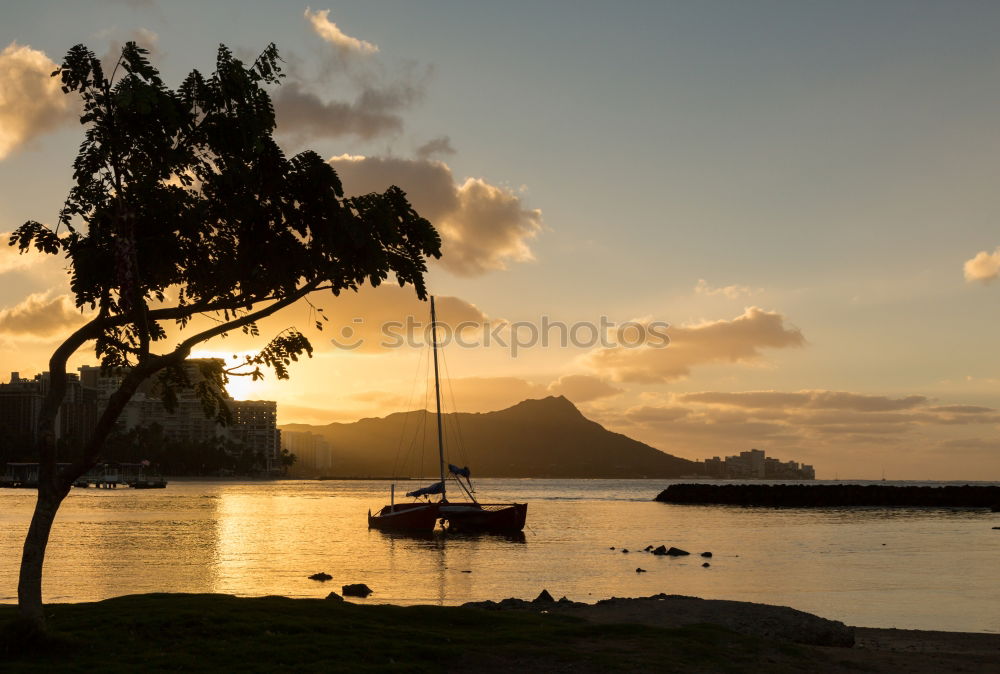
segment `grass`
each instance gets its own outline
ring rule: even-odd
[[[562,616],[515,611],[491,611],[453,607],[367,605],[281,597],[239,598],[222,595],[151,594],[122,597],[95,603],[48,605],[46,609],[49,637],[44,646],[26,647],[29,652],[18,657],[0,655],[0,671],[214,671],[238,669],[248,671],[449,672],[662,671],[800,671],[815,661],[800,648],[747,637],[710,625],[663,629],[634,625],[598,625]],[[17,616],[14,606],[0,606],[0,625],[10,623]],[[18,642],[17,632],[6,629],[8,641]]]

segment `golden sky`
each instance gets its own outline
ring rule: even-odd
[[[444,255],[427,276],[443,322],[465,326],[460,336],[478,346],[447,346],[447,406],[470,411],[499,409],[531,396],[565,395],[594,420],[678,456],[696,459],[758,447],[774,456],[813,463],[821,476],[909,479],[1000,479],[1000,373],[995,344],[1000,322],[1000,203],[997,199],[999,91],[995,86],[1000,8],[970,1],[957,13],[935,3],[880,3],[877,8],[831,3],[664,4],[623,13],[601,5],[573,13],[517,1],[506,8],[399,7],[380,2],[347,2],[327,11],[263,1],[253,22],[239,17],[238,2],[218,2],[209,7],[150,1],[100,3],[90,10],[44,1],[5,10],[0,32],[0,231],[54,218],[68,187],[80,132],[74,103],[47,77],[68,47],[83,41],[102,54],[133,38],[148,46],[170,83],[191,67],[208,68],[220,40],[243,54],[277,41],[290,75],[274,93],[281,143],[289,152],[312,146],[330,159],[351,195],[398,184],[442,234]],[[386,414],[426,403],[426,350],[379,345],[387,322],[427,321],[428,306],[392,285],[351,295],[312,297],[332,320],[320,333],[309,305],[295,306],[261,325],[263,336],[294,325],[314,339],[315,357],[292,367],[292,381],[233,382],[235,397],[278,400],[280,422],[326,423]],[[72,302],[62,261],[0,248],[0,372],[38,373],[63,334],[84,319]],[[205,346],[197,355],[242,356],[261,344],[237,334]]]

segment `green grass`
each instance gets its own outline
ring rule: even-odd
[[[452,607],[366,605],[280,597],[242,598],[219,595],[152,594],[123,597],[95,603],[46,606],[49,640],[44,646],[29,648],[30,653],[0,661],[0,671],[215,671],[239,669],[245,671],[348,671],[352,672],[543,671],[798,671],[812,660],[800,648],[739,635],[712,625],[665,629],[631,625],[598,625],[567,617],[516,611],[490,611]],[[0,624],[7,624],[17,616],[14,606],[0,606]]]

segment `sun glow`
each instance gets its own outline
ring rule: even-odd
[[[251,376],[231,376],[226,386],[227,391],[234,400],[255,400],[264,398],[265,381],[261,380],[253,381]],[[202,350],[192,352],[192,358],[218,358],[224,360],[227,368],[231,368],[243,362],[246,356],[255,355],[257,351],[240,351],[230,352]],[[254,368],[242,368],[238,371],[250,372]]]

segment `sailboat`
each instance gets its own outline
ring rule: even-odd
[[[481,503],[475,498],[470,468],[456,466],[445,461],[438,359],[435,302],[430,296],[432,349],[434,368],[435,400],[439,469],[439,481],[426,487],[408,492],[406,497],[427,499],[401,503],[395,503],[395,484],[390,487],[390,503],[374,514],[368,510],[368,528],[392,531],[430,532],[440,523],[445,530],[453,532],[488,532],[497,533],[522,531],[526,523],[527,503]],[[449,477],[459,486],[466,500],[452,502],[446,497]],[[440,500],[431,502],[430,497],[438,495]]]

